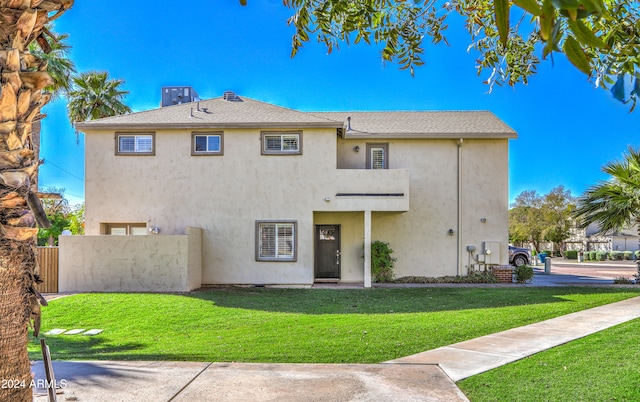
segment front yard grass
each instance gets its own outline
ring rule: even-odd
[[[554,348],[462,381],[457,384],[472,402],[491,401],[640,401],[640,371],[638,367],[640,356],[639,338],[640,330],[640,318]]]
[[[52,329],[97,328],[105,330],[97,336],[70,335],[45,336],[54,360],[92,359],[113,360],[170,360],[236,362],[378,363],[442,346],[640,295],[640,288],[551,288],[445,288],[339,289],[303,289],[235,288],[208,290],[181,295],[161,294],[78,294],[51,301],[48,307],[43,308],[42,334]],[[33,338],[30,345],[30,357],[35,360],[41,359],[39,344]]]

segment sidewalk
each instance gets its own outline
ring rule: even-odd
[[[350,364],[266,364],[170,362],[85,361],[79,362],[58,361],[53,363],[57,383],[64,386],[57,401],[139,401],[317,401],[468,401],[454,382],[539,352],[640,317],[640,296],[627,300],[574,313],[549,320],[409,356],[380,364],[360,365]],[[33,367],[37,382],[44,379],[42,362],[36,362]],[[45,395],[36,397],[34,401],[47,401]]]

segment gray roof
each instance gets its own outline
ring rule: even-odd
[[[345,121],[345,137],[353,138],[374,136],[378,138],[425,138],[517,138],[517,134],[514,130],[492,113],[487,111],[385,111],[381,112],[326,112],[314,113],[318,116],[333,120]]]
[[[236,101],[230,101],[220,97],[207,100],[171,106],[140,112],[77,123],[76,127],[81,131],[97,129],[129,129],[190,128],[236,128],[240,127],[263,128],[343,128],[343,137],[348,138],[374,137],[379,138],[517,138],[516,132],[492,113],[485,111],[393,111],[371,112],[302,112],[239,96]]]
[[[207,100],[176,105],[140,112],[77,123],[76,127],[80,130],[103,129],[145,129],[168,128],[200,128],[269,127],[287,128],[291,127],[342,128],[342,123],[315,115],[294,110],[243,97],[234,101],[228,101],[220,97]]]

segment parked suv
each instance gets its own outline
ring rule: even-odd
[[[530,249],[524,248],[519,247],[509,246],[509,263],[514,266],[531,265],[532,263],[532,258]]]

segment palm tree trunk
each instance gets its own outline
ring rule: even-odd
[[[28,267],[33,265],[33,253],[25,247],[3,239],[0,243],[0,301],[0,378],[3,382],[3,387],[0,387],[0,401],[32,401],[30,361],[27,351],[27,326],[30,314],[29,294],[26,290],[28,284],[33,282],[28,274]]]
[[[46,227],[48,223],[36,194],[37,188],[34,184],[37,176],[38,162],[33,150],[32,129],[33,121],[50,97],[41,90],[51,82],[44,63],[24,50],[31,41],[36,40],[44,49],[48,45],[43,33],[46,23],[56,18],[73,4],[73,0],[24,1],[12,0],[0,0],[0,15],[2,22],[0,33],[0,154],[0,378],[3,382],[0,392],[0,401],[22,402],[32,400],[31,369],[27,349],[29,321],[33,318],[33,326],[36,337],[39,330],[39,316],[40,302],[34,286],[38,278],[35,251],[37,230],[36,223]]]

